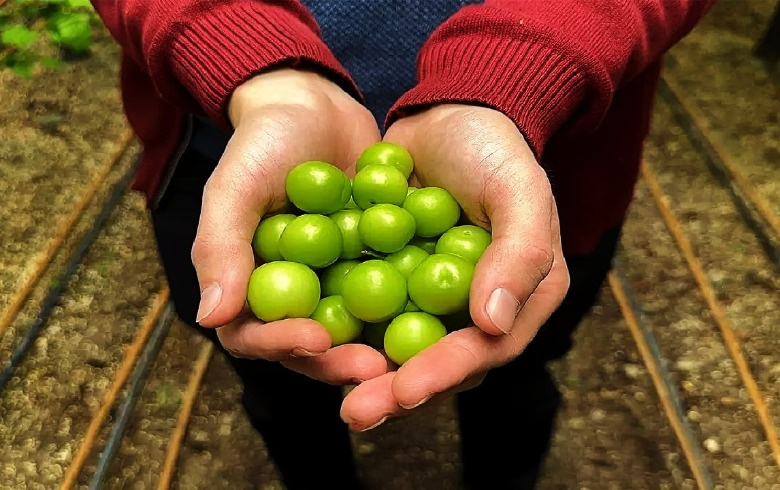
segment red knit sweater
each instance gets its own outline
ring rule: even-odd
[[[467,6],[442,24],[425,44],[418,59],[418,84],[401,98],[389,112],[387,124],[418,108],[441,102],[479,103],[502,111],[518,125],[549,174],[558,203],[565,253],[588,254],[604,231],[621,223],[632,196],[663,52],[690,31],[715,0],[486,0],[483,4]],[[296,0],[93,0],[107,27],[123,48],[122,83],[125,112],[145,150],[133,187],[153,197],[167,165],[178,149],[187,113],[205,114],[227,128],[226,103],[233,90],[250,76],[272,65],[306,62],[330,75],[359,100],[359,90],[319,36],[313,16]]]

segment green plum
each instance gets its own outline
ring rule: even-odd
[[[410,213],[398,206],[390,204],[378,204],[365,210],[358,223],[358,232],[360,241],[374,250],[385,253],[393,253],[402,249],[415,234],[415,222]]]
[[[409,151],[400,145],[388,142],[378,142],[365,149],[356,162],[356,170],[359,171],[365,167],[372,164],[380,164],[391,165],[400,171],[407,180],[409,178],[414,168],[414,161]]]
[[[254,234],[252,243],[254,251],[262,261],[267,262],[284,260],[279,250],[279,242],[281,235],[288,224],[297,217],[292,214],[279,214],[267,217],[261,220]]]
[[[366,166],[355,175],[352,191],[352,196],[356,204],[362,209],[366,210],[372,206],[385,203],[402,206],[407,197],[408,183],[406,177],[393,166],[375,164]]]
[[[358,231],[358,224],[361,218],[362,211],[358,209],[344,209],[329,216],[339,228],[342,234],[343,242],[342,247],[342,251],[339,257],[341,259],[355,259],[361,256],[364,246],[360,238]]]
[[[430,256],[417,266],[408,279],[408,293],[411,300],[423,311],[435,315],[448,315],[468,308],[470,288],[474,272],[474,265],[468,261],[456,255],[444,254],[435,254]]]
[[[300,263],[283,261],[274,261],[262,265],[254,270],[251,275],[248,286],[247,300],[250,308],[256,317],[263,321],[268,322],[289,318],[307,318],[313,313],[320,299],[320,282],[315,272],[310,268]]]
[[[434,237],[442,234],[457,223],[461,214],[461,209],[458,203],[447,190],[437,187],[424,187],[411,194],[404,200],[403,207],[414,217],[416,224],[416,235],[422,237]]]
[[[402,365],[423,350],[446,336],[447,330],[441,321],[433,315],[423,312],[406,312],[398,316],[391,321],[385,332],[384,345],[387,356],[398,365]]]
[[[344,207],[345,210],[356,209],[360,209],[354,201],[354,200],[351,195],[350,198],[348,202]]]
[[[345,306],[342,296],[335,295],[322,298],[315,309],[310,318],[322,324],[328,331],[332,340],[332,346],[340,345],[351,342],[360,336],[363,330],[363,322],[350,313]]]
[[[403,310],[408,301],[406,281],[402,274],[392,265],[382,260],[371,259],[358,264],[346,273],[341,284],[341,293],[347,308],[355,317],[367,322],[381,322],[391,319]]]
[[[404,309],[404,312],[408,312],[421,311],[410,299]]]
[[[331,214],[343,208],[349,202],[351,194],[351,183],[347,175],[337,167],[329,163],[320,161],[308,161],[295,166],[286,176],[286,190],[288,199],[298,208],[306,213],[319,214]]]
[[[324,297],[336,295],[341,295],[341,284],[343,279],[347,272],[361,262],[357,260],[339,260],[322,271],[320,278],[323,298]]]
[[[400,250],[385,257],[385,260],[393,265],[407,278],[411,275],[412,271],[423,261],[430,255],[422,249],[413,245],[406,245]]]
[[[353,197],[352,196],[352,191],[351,191],[354,184],[354,180],[353,179],[349,179],[350,183],[350,197],[347,203],[346,205],[345,203],[344,209],[360,209],[354,201]]]
[[[492,238],[490,233],[482,228],[472,225],[462,225],[451,228],[445,232],[439,238],[436,245],[435,252],[439,254],[447,253],[459,256],[474,264],[476,264],[491,242]]]
[[[436,237],[430,237],[428,238],[416,236],[410,240],[409,244],[420,248],[430,255],[434,254],[438,238]]]
[[[304,214],[296,218],[287,225],[280,237],[279,246],[280,253],[285,260],[302,263],[316,269],[325,267],[335,262],[342,253],[343,239],[341,231],[334,221],[326,216],[315,214]]]

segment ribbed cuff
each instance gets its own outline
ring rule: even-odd
[[[446,103],[461,103],[483,105],[497,110],[510,117],[524,135],[535,154],[540,157],[549,138],[572,114],[583,100],[586,88],[585,77],[572,62],[557,52],[543,45],[509,38],[470,35],[443,39],[425,47],[418,62],[419,83],[400,98],[390,111],[386,122],[388,126],[397,119],[435,104]]]
[[[200,12],[191,22],[177,26],[181,30],[172,37],[168,62],[172,64],[168,68],[195,99],[208,116],[224,127],[230,127],[226,112],[226,106],[232,92],[242,83],[256,74],[268,68],[281,65],[294,67],[299,66],[317,70],[337,83],[347,92],[358,100],[362,100],[360,92],[344,68],[337,60],[315,31],[300,18],[282,7],[247,1],[238,5],[234,2]]]

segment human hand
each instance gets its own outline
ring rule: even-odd
[[[509,118],[492,109],[463,105],[441,105],[398,121],[389,128],[385,139],[406,147],[415,158],[415,176],[421,186],[444,187],[457,199],[469,221],[492,230],[493,241],[477,264],[470,292],[470,313],[475,325],[453,332],[408,361],[398,369],[362,383],[348,394],[342,405],[341,416],[355,430],[371,429],[388,418],[404,416],[432,398],[441,399],[479,384],[488,370],[512,361],[524,350],[541,326],[561,303],[569,286],[569,276],[562,254],[558,216],[549,181],[520,132]]]
[[[288,205],[285,189],[286,174],[296,165],[307,160],[323,160],[338,166],[350,174],[354,173],[354,163],[362,150],[380,139],[376,123],[371,113],[333,82],[315,73],[285,68],[267,72],[254,77],[236,89],[229,103],[228,114],[235,131],[223,155],[204,188],[201,216],[191,255],[202,291],[197,320],[203,327],[216,327],[220,341],[231,354],[240,357],[284,362],[288,367],[312,377],[333,384],[345,384],[374,377],[387,372],[387,363],[381,354],[368,346],[353,344],[331,348],[331,337],[323,326],[310,319],[291,319],[267,323],[260,322],[245,306],[249,277],[255,267],[252,238],[260,218],[266,214],[282,211]]]

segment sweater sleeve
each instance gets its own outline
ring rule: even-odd
[[[584,131],[595,128],[608,109],[614,92],[623,84],[652,63],[691,30],[715,0],[486,0],[483,4],[465,7],[440,26],[422,48],[417,61],[418,83],[395,104],[388,116],[386,124],[423,107],[444,102],[477,104],[495,108],[510,117],[524,134],[535,153],[540,157],[548,139],[566,123]]]
[[[93,0],[93,4],[112,35],[119,43],[125,52],[152,80],[159,96],[171,104],[192,112],[204,113],[223,126],[228,127],[226,105],[234,89],[254,74],[276,65],[299,66],[316,69],[330,77],[355,98],[360,99],[360,93],[346,71],[320,38],[318,26],[310,13],[298,0]]]

